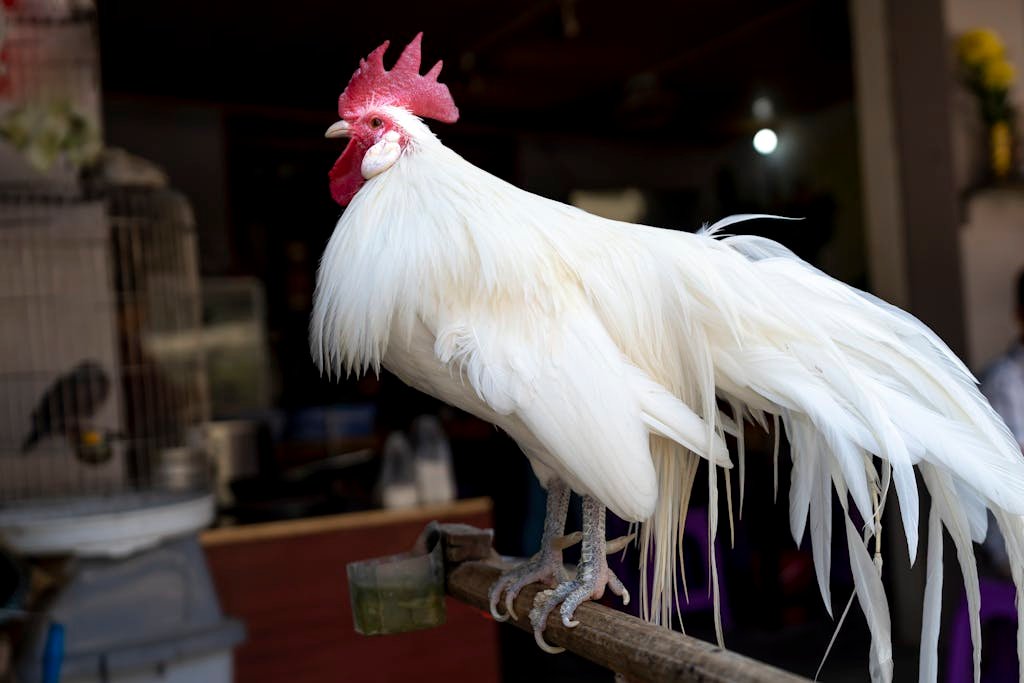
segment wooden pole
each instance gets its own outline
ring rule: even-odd
[[[556,610],[550,617],[544,635],[547,642],[564,648],[622,675],[630,683],[660,683],[672,681],[702,683],[794,683],[808,680],[680,633],[645,622],[635,617],[589,601],[577,609],[574,618],[580,622],[575,628],[565,628]],[[488,611],[488,591],[501,572],[491,561],[463,561],[446,569],[447,592],[453,597],[484,611]],[[515,601],[516,620],[509,620],[521,629],[532,632],[528,617],[535,596],[544,586],[533,584],[524,588]]]

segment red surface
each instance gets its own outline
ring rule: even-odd
[[[302,683],[352,681],[444,681],[448,683],[494,681],[499,679],[497,625],[484,614],[448,598],[446,624],[439,628],[398,635],[363,637],[353,630],[345,566],[351,561],[408,550],[427,522],[416,522],[216,545],[205,549],[225,614],[245,620],[248,639],[235,650],[235,679],[238,683],[283,682]],[[481,527],[492,526],[487,514],[444,520],[461,521]]]

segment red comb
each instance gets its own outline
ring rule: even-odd
[[[459,114],[447,86],[438,82],[437,78],[442,68],[442,61],[438,61],[425,75],[420,75],[422,33],[418,33],[405,48],[391,70],[384,69],[383,57],[390,43],[386,41],[362,60],[339,99],[339,114],[344,118],[356,115],[360,109],[370,104],[403,106],[420,117],[433,119],[447,123],[454,123],[458,118]]]

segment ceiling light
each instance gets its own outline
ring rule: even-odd
[[[757,131],[753,138],[753,147],[759,153],[763,155],[770,155],[776,150],[778,143],[778,138],[776,132],[769,128],[764,128]]]

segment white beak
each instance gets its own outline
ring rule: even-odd
[[[339,120],[328,128],[325,134],[326,139],[327,138],[348,137],[350,133],[350,127],[346,120]]]

